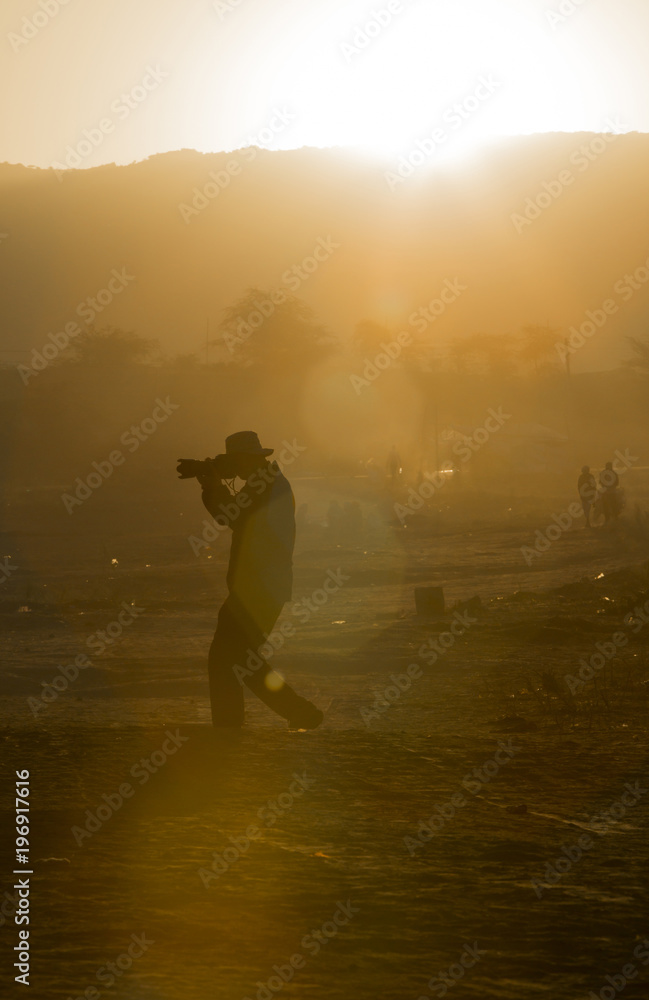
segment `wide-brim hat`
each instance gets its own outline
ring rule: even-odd
[[[272,454],[274,449],[262,448],[257,433],[250,431],[242,431],[229,435],[225,440],[226,454],[230,455],[241,454],[251,454],[265,456]]]

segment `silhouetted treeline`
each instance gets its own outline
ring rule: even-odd
[[[0,445],[5,485],[66,486],[118,450],[124,458],[120,479],[172,477],[176,457],[205,457],[222,449],[224,436],[239,428],[255,428],[270,445],[295,438],[308,449],[300,465],[301,472],[355,472],[371,458],[381,464],[392,443],[414,463],[427,454],[427,464],[445,455],[441,441],[482,426],[490,407],[508,413],[507,434],[520,437],[520,449],[535,448],[547,429],[560,445],[569,442],[568,462],[579,456],[595,465],[615,448],[636,447],[647,438],[649,399],[645,375],[628,367],[613,372],[572,375],[550,363],[513,367],[510,373],[481,364],[478,354],[473,371],[453,371],[454,359],[429,357],[413,343],[383,367],[376,360],[397,333],[367,323],[359,325],[354,343],[344,345],[322,327],[310,311],[298,303],[290,323],[267,328],[265,341],[254,333],[229,356],[222,348],[220,360],[208,364],[193,356],[164,357],[152,341],[118,330],[89,331],[40,371],[27,376],[14,366],[0,369]],[[488,450],[473,468],[489,473]],[[512,459],[511,476],[525,472],[524,463]],[[224,323],[232,325],[234,313]]]

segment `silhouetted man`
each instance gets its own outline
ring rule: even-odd
[[[577,486],[583,509],[587,526],[590,526],[590,512],[597,498],[597,488],[594,476],[590,471],[590,467],[586,465],[581,468],[581,473],[578,479]]]
[[[215,726],[240,727],[244,721],[243,682],[270,708],[288,720],[290,728],[304,729],[315,728],[322,722],[323,713],[289,687],[258,653],[279,617],[283,604],[292,597],[292,559],[295,535],[295,503],[291,487],[276,463],[266,460],[274,449],[262,449],[256,432],[242,431],[225,438],[228,475],[244,480],[244,487],[235,495],[229,490],[217,468],[197,477],[202,487],[203,504],[218,523],[229,525],[233,533],[227,580],[229,594],[219,612],[217,628],[209,652],[209,673],[212,719]]]

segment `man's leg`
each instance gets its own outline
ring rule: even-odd
[[[322,716],[313,703],[298,695],[264,660],[263,665],[250,676],[245,679],[246,686],[256,694],[268,707],[287,720],[301,728],[314,728],[322,720]]]
[[[246,656],[246,636],[242,632],[232,605],[232,600],[229,596],[219,611],[217,627],[209,652],[208,666],[212,720],[214,726],[242,726],[244,721],[244,700],[242,687],[233,669],[235,664],[244,665]]]
[[[602,504],[605,521],[606,524],[609,521],[611,516],[610,495],[606,492],[604,492],[602,500]]]
[[[256,653],[255,668],[245,670],[243,682],[252,691],[270,708],[284,718],[298,725],[302,723],[309,728],[318,724],[323,718],[313,703],[300,696],[287,684],[281,678],[258,652],[259,648],[265,643],[265,636],[271,633],[279,616],[283,605],[260,598],[245,605],[237,601],[236,612],[242,631],[247,634],[246,649],[246,658],[251,649]]]

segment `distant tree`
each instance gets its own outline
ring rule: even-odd
[[[372,320],[365,319],[356,324],[351,341],[351,345],[354,352],[371,361],[379,354],[385,353],[383,345],[387,345],[393,353],[392,362],[402,366],[411,378],[415,378],[420,374],[430,373],[438,370],[440,363],[439,348],[428,334],[421,335],[412,331],[405,322],[399,326],[388,326]],[[404,330],[410,338],[404,343],[398,339]]]
[[[190,352],[184,352],[165,359],[164,364],[171,369],[177,372],[184,373],[195,373],[199,368],[203,367],[203,362],[196,353]]]
[[[484,340],[486,339],[484,334],[473,334],[473,335],[456,337],[449,343],[445,357],[445,366],[457,374],[484,373],[486,369]]]
[[[528,325],[517,335],[509,333],[497,334],[478,333],[455,337],[448,345],[444,359],[444,368],[458,374],[481,374],[499,377],[507,377],[531,369],[538,375],[545,369],[556,369],[558,364],[556,346],[559,331],[548,326]]]
[[[111,369],[123,369],[134,364],[151,362],[158,353],[156,340],[142,337],[134,332],[112,327],[100,328],[91,328],[83,332],[76,338],[71,340],[69,345],[59,356],[55,363],[69,363],[80,364],[86,367],[98,366],[104,370]]]
[[[444,367],[457,375],[464,375],[470,370],[473,354],[473,348],[468,342],[466,337],[454,337],[449,344],[444,355]]]
[[[515,374],[518,368],[516,345],[515,337],[508,333],[485,336],[482,345],[484,361],[487,373],[494,376],[509,376]]]
[[[516,359],[515,338],[510,334],[489,334],[477,333],[467,337],[454,339],[448,350],[447,359],[456,372],[466,372],[483,374],[493,376],[505,376],[513,374],[517,368]]]
[[[641,340],[632,336],[627,336],[627,339],[634,353],[632,357],[626,360],[625,364],[630,367],[643,374],[649,374],[649,341]]]
[[[299,371],[325,358],[332,350],[335,340],[317,319],[312,309],[300,299],[282,292],[283,301],[276,303],[277,292],[251,287],[240,300],[226,310],[218,329],[220,334],[212,343],[226,350],[231,361],[242,366]]]
[[[57,475],[69,475],[90,461],[119,446],[120,436],[134,421],[141,420],[152,409],[160,369],[149,362],[155,357],[155,343],[129,331],[108,328],[100,330],[91,329],[80,334],[30,382],[21,420],[23,437],[21,448],[35,467],[55,469]]]
[[[68,346],[41,376],[43,389],[63,396],[77,413],[84,412],[88,419],[99,420],[102,413],[118,409],[121,401],[148,393],[148,386],[154,376],[155,369],[151,363],[160,357],[156,341],[142,337],[134,332],[110,327],[98,329],[91,328],[72,340]]]
[[[557,328],[553,328],[548,325],[528,325],[522,328],[519,352],[519,356],[525,367],[533,369],[535,374],[540,374],[543,369],[555,369],[560,365],[556,347],[560,332]]]

